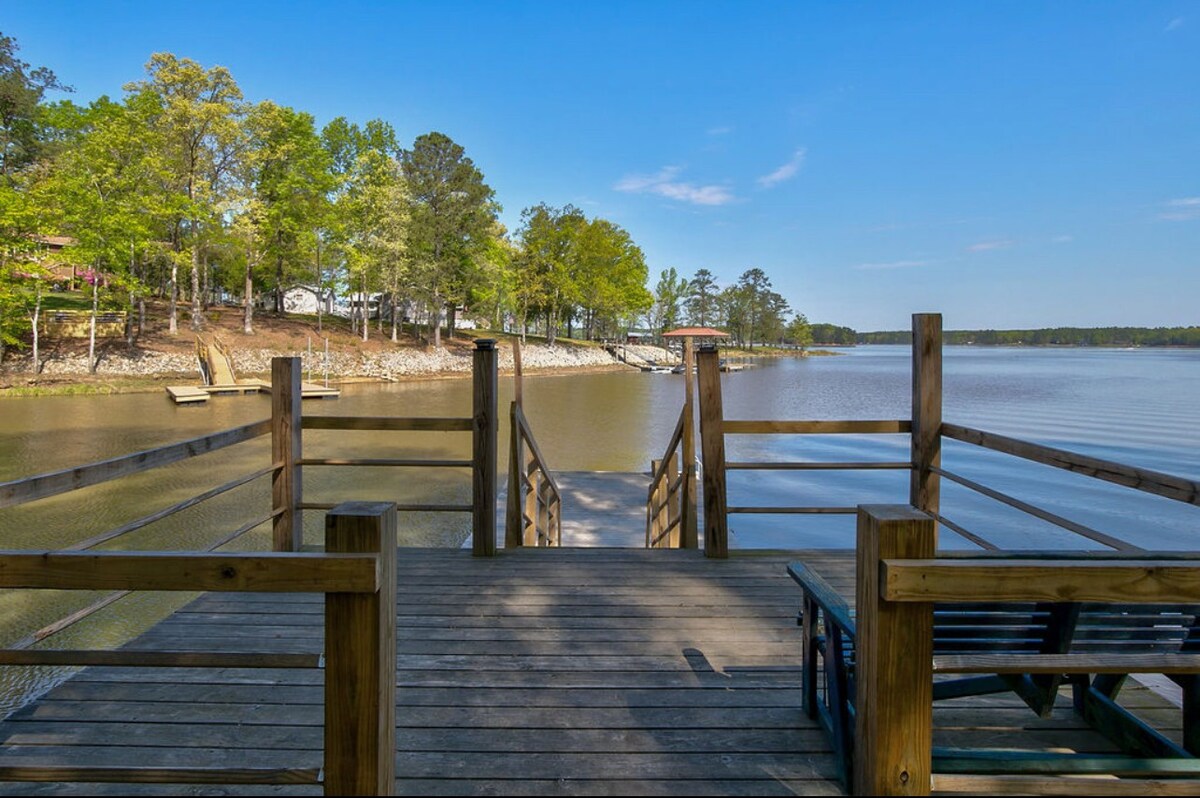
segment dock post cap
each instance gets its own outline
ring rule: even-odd
[[[700,344],[698,351],[701,352],[716,352],[718,347],[715,343],[708,342]]]
[[[491,351],[496,349],[496,339],[476,339],[475,344],[476,350],[485,351]]]

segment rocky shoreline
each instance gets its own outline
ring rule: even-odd
[[[329,352],[328,371],[330,379],[371,379],[388,380],[469,374],[472,368],[472,350],[467,347],[432,349],[410,347],[378,352]],[[45,360],[40,378],[62,382],[63,377],[167,379],[194,380],[199,376],[195,355],[139,350],[131,352],[115,350],[101,354],[95,376],[89,373],[87,355],[70,353]],[[628,367],[600,347],[532,344],[522,347],[522,369],[532,371],[570,371]],[[269,374],[271,358],[281,356],[300,356],[306,372],[324,379],[326,368],[324,351],[313,353],[264,349],[236,349],[231,353],[238,376],[260,376]],[[7,380],[31,379],[29,356],[7,358],[0,373]],[[502,344],[499,348],[499,369],[513,369],[512,347]],[[664,360],[670,356],[665,350],[648,347],[638,347],[642,349],[655,349]]]

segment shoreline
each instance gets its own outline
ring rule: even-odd
[[[101,353],[96,374],[88,372],[86,355],[73,353],[54,356],[43,362],[43,371],[35,378],[28,369],[29,354],[10,358],[0,369],[0,398],[17,397],[132,394],[164,391],[166,386],[200,384],[200,376],[194,355],[143,349],[128,350],[112,349]],[[373,352],[332,352],[328,358],[329,385],[372,384],[470,378],[473,348],[460,345],[437,350],[413,347]],[[523,372],[527,375],[552,376],[621,371],[638,371],[638,367],[621,362],[601,347],[563,343],[550,346],[531,342],[522,348]],[[314,352],[310,360],[306,352],[242,348],[231,351],[235,373],[239,379],[269,379],[271,358],[280,356],[301,357],[306,381],[325,383],[325,354]],[[815,350],[805,352],[728,350],[728,357],[738,358],[827,356],[841,353]],[[644,346],[630,347],[641,351],[642,357],[662,362],[678,363],[678,356],[663,348]],[[502,341],[499,346],[499,374],[511,377],[514,367],[512,346]]]

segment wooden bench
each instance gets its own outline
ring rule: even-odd
[[[1196,623],[1200,605],[1170,601],[1159,603],[1100,601],[972,601],[970,581],[945,600],[932,599],[931,655],[923,673],[932,674],[931,698],[940,699],[1013,690],[1039,715],[1048,715],[1063,684],[1073,686],[1075,707],[1086,721],[1125,752],[1120,756],[1069,755],[1040,752],[933,749],[929,768],[939,774],[992,774],[1002,777],[985,788],[995,792],[1003,783],[1029,790],[1031,782],[1016,777],[1091,774],[1155,777],[1153,790],[1165,783],[1167,792],[1198,790],[1200,782],[1174,778],[1200,775],[1200,701],[1200,624]],[[792,563],[787,569],[803,593],[799,622],[804,637],[803,709],[828,732],[847,790],[855,790],[855,752],[864,730],[857,724],[859,621],[846,599],[805,563]],[[1116,697],[1127,676],[1134,673],[1164,673],[1183,688],[1183,745],[1178,745],[1117,704]],[[1023,558],[1006,555],[956,556],[922,562],[965,566],[987,565],[1045,573],[1048,566],[1080,572],[1079,566],[1118,572],[1128,561],[1075,553],[1050,556],[1044,553]],[[1078,788],[1085,793],[1094,779],[1059,779],[1055,790]],[[1200,569],[1196,560],[1180,562],[1182,555],[1159,555],[1164,564]],[[888,564],[902,565],[881,558],[875,562],[876,573],[885,572]],[[862,785],[862,794],[880,791],[877,785]],[[1146,569],[1143,555],[1128,567]],[[863,558],[860,551],[859,580],[863,580]],[[929,581],[931,594],[937,594],[936,580]],[[860,547],[864,529],[860,507]],[[878,575],[886,590],[895,587]],[[944,788],[948,786],[941,775],[936,781]],[[991,587],[980,579],[981,592]]]

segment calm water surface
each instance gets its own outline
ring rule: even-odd
[[[1200,350],[946,348],[944,412],[945,420],[1200,480]],[[270,414],[267,397],[217,397],[202,407],[176,407],[162,394],[103,397],[62,397],[0,400],[0,481],[87,463],[258,420]],[[680,376],[622,372],[526,378],[526,411],[553,469],[644,471],[663,448],[678,416],[684,387]],[[908,347],[859,347],[836,357],[760,359],[752,369],[722,376],[726,416],[747,419],[907,419],[910,411],[910,353]],[[947,440],[944,446],[943,467],[1077,521],[1151,549],[1200,549],[1200,509]],[[270,441],[262,439],[126,479],[0,512],[3,548],[62,548],[266,465]],[[844,505],[907,501],[906,472],[734,472],[729,473],[730,505]],[[468,472],[307,467],[304,474],[305,500],[385,499],[413,503],[470,503]],[[106,549],[201,549],[270,507],[269,480],[262,479],[107,544]],[[304,404],[304,413],[345,415],[462,416],[470,414],[470,382],[457,379],[348,387],[340,400]],[[1087,541],[943,480],[943,514],[977,534],[1008,548],[1080,548]],[[909,448],[905,436],[729,436],[726,453],[731,460],[905,460]],[[470,434],[306,432],[306,456],[469,458]],[[732,545],[776,547],[849,547],[855,535],[851,516],[732,516]],[[143,594],[117,603],[52,640],[54,648],[117,645],[190,597]],[[8,644],[103,594],[0,593],[0,645]],[[466,516],[409,514],[401,522],[401,545],[461,545],[469,533]],[[0,678],[0,713],[62,677],[62,670],[6,668]],[[269,548],[269,530],[263,526],[229,548]],[[321,541],[320,513],[309,512],[304,525],[307,542]],[[940,538],[945,547],[970,547],[948,531]],[[501,408],[510,402],[511,379],[501,378]],[[500,452],[507,453],[506,423],[501,425]]]

